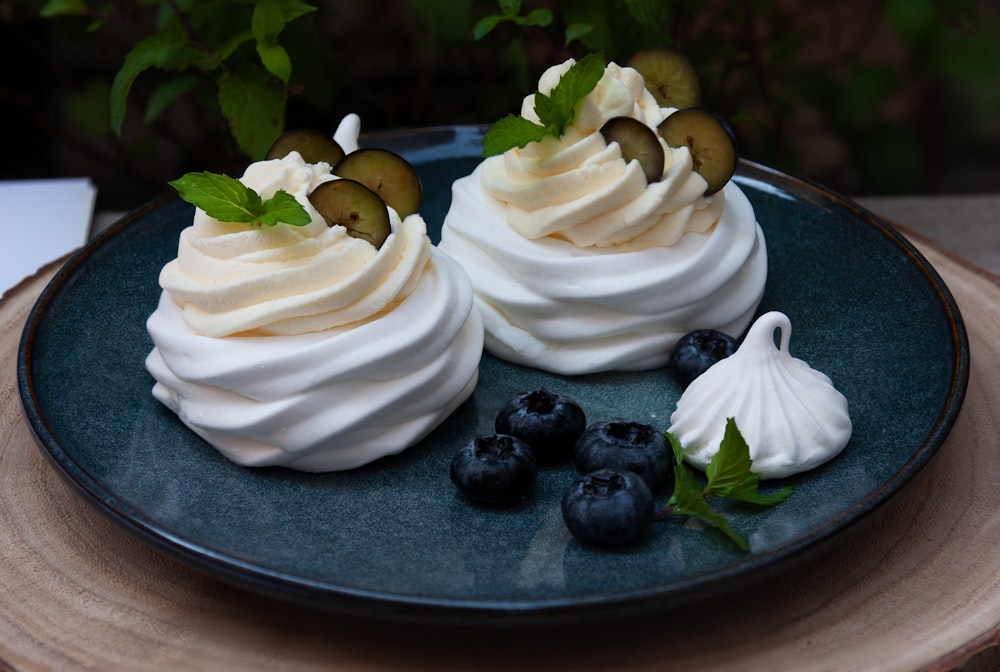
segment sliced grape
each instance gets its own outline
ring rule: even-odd
[[[724,124],[712,114],[698,108],[689,108],[676,111],[665,119],[658,127],[659,132],[669,146],[676,147],[686,146],[690,149],[694,163],[694,169],[705,179],[708,184],[705,194],[710,195],[722,189],[731,178],[736,170],[738,155],[736,145],[731,133]]]
[[[270,148],[265,158],[268,160],[284,158],[292,151],[297,151],[307,163],[327,162],[333,168],[346,154],[339,144],[330,136],[317,130],[305,129],[295,129],[287,132],[278,138]]]
[[[618,142],[625,162],[638,161],[646,177],[648,183],[659,181],[663,174],[665,157],[663,148],[655,132],[642,122],[630,117],[617,117],[609,120],[603,125],[600,131],[607,143]]]
[[[309,200],[330,226],[340,225],[345,227],[350,236],[366,240],[379,249],[391,232],[389,214],[385,204],[378,195],[360,183],[349,179],[338,179],[322,183],[309,196]]]
[[[401,219],[418,212],[421,204],[422,190],[419,178],[414,168],[402,157],[388,150],[371,148],[363,148],[346,155],[334,168],[333,172],[341,177],[358,181],[379,195],[386,204],[396,210]]]
[[[647,88],[662,107],[672,107],[680,109],[697,106],[701,101],[701,84],[695,68],[687,57],[679,51],[665,47],[656,47],[636,51],[626,64],[637,70],[643,77]]]

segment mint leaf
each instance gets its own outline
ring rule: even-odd
[[[273,226],[280,222],[298,226],[306,225],[312,220],[304,207],[287,192],[280,190],[266,202],[262,202],[259,194],[236,179],[228,176],[209,172],[188,173],[169,184],[177,190],[181,198],[201,209],[210,216],[224,222],[259,224]]]
[[[552,102],[552,114],[547,120],[539,114],[539,118],[547,127],[552,126],[556,135],[561,135],[569,124],[576,118],[581,102],[594,88],[603,75],[605,67],[604,55],[599,52],[589,54],[573,65],[560,79],[549,95]]]
[[[590,23],[574,23],[567,26],[565,30],[565,41],[564,46],[568,47],[574,40],[580,39],[590,33],[594,30],[594,25]]]
[[[311,217],[302,205],[289,193],[283,190],[278,190],[272,197],[263,203],[263,214],[257,219],[260,223],[270,226],[280,223],[284,223],[296,226],[303,226],[311,223]]]
[[[728,418],[720,448],[706,468],[708,483],[706,490],[707,496],[716,496],[727,497],[755,504],[770,505],[779,503],[791,495],[793,488],[789,486],[777,492],[766,495],[759,493],[760,475],[751,471],[752,461],[747,443],[740,432],[733,418]]]
[[[705,487],[684,464],[684,451],[678,440],[668,432],[663,433],[675,456],[674,474],[675,478],[674,491],[667,503],[657,514],[657,519],[673,515],[687,515],[699,518],[713,525],[725,534],[745,552],[749,549],[747,540],[733,529],[726,518],[712,509],[707,502],[708,497],[725,497],[755,504],[770,505],[780,503],[792,493],[793,488],[789,486],[777,492],[765,495],[758,491],[760,475],[749,471],[752,464],[748,447],[733,419],[729,417],[719,451],[706,468],[707,483]]]
[[[603,75],[605,64],[603,53],[593,53],[584,57],[565,72],[551,92],[547,95],[540,92],[535,93],[535,111],[542,125],[536,124],[519,116],[509,115],[493,125],[484,138],[483,156],[499,154],[516,147],[520,148],[549,136],[559,137],[576,118],[581,102],[594,88]]]
[[[691,471],[684,466],[683,459],[683,452],[680,445],[671,434],[665,434],[674,451],[676,462],[674,468],[675,484],[674,491],[669,501],[668,506],[672,514],[693,516],[712,524],[725,534],[744,551],[748,550],[748,545],[746,540],[732,528],[726,518],[712,510],[705,498],[701,484]]]
[[[489,15],[478,21],[474,27],[473,34],[474,39],[478,41],[484,37],[494,29],[504,17],[499,15]]]
[[[164,31],[153,35],[138,42],[128,53],[122,66],[113,79],[110,95],[111,128],[120,135],[125,116],[128,96],[135,79],[145,70],[162,64],[167,60],[171,51],[181,48],[186,41],[181,33]]]
[[[539,26],[544,27],[550,25],[553,19],[553,15],[552,11],[546,8],[540,8],[533,10],[520,21],[521,25],[534,26]]]
[[[227,70],[222,73],[218,82],[218,98],[222,111],[241,150],[250,157],[256,159],[263,158],[284,127],[285,91],[264,69],[250,64],[246,64],[237,71]]]
[[[285,27],[285,19],[281,8],[277,0],[259,0],[255,5],[251,20],[252,32],[257,44],[257,52],[265,68],[287,85],[291,74],[291,61],[286,51],[277,41],[278,36]]]
[[[156,88],[149,97],[143,121],[148,124],[154,121],[171,105],[182,97],[199,84],[201,80],[197,77],[192,75],[178,77],[168,80]]]
[[[531,142],[540,141],[548,134],[546,128],[519,116],[513,115],[508,115],[497,122],[488,130],[483,139],[483,156],[490,156],[502,153],[514,147],[523,147]]]
[[[40,10],[40,16],[48,18],[57,16],[68,15],[81,15],[85,14],[87,8],[84,0],[49,0]]]

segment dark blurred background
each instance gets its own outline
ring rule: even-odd
[[[0,49],[4,71],[0,91],[4,133],[0,179],[90,175],[98,187],[98,209],[127,210],[167,190],[166,182],[189,170],[232,170],[252,159],[245,138],[303,125],[331,131],[343,113],[359,112],[366,130],[490,122],[518,108],[546,67],[597,49],[621,64],[640,46],[673,44],[691,57],[703,81],[705,106],[725,116],[735,129],[743,156],[813,179],[847,195],[1000,192],[1000,0],[723,1],[719,0],[524,0],[367,0],[360,2],[317,1],[280,29],[253,24],[254,2],[173,0],[122,2],[86,0],[0,0]],[[151,36],[182,36],[186,52],[149,47],[144,60],[133,58],[126,110],[119,134],[112,130],[112,86],[130,51]],[[262,68],[258,43],[277,43],[288,56],[292,74],[286,86]],[[219,105],[223,73],[245,75],[243,109],[231,98],[228,120]],[[308,7],[294,0],[268,0],[267,8],[295,13]],[[477,40],[473,29],[491,15],[496,26]],[[251,116],[261,128],[246,128]]]

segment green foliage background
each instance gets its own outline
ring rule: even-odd
[[[365,130],[463,123],[488,123],[516,110],[545,67],[598,49],[621,64],[639,47],[661,44],[677,46],[690,56],[704,81],[705,105],[729,118],[738,135],[743,156],[812,178],[848,194],[997,191],[1000,177],[1000,3],[995,0],[730,0],[414,0],[323,1],[275,0],[0,0],[0,48],[6,65],[0,93],[0,108],[12,137],[3,149],[2,178],[88,174],[99,183],[99,207],[131,207],[162,191],[166,182],[189,170],[231,170],[260,155],[284,127],[309,126],[332,130],[343,113],[361,113]]]

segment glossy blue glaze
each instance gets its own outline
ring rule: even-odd
[[[656,523],[651,538],[638,548],[614,552],[586,549],[572,539],[560,519],[559,500],[574,474],[569,466],[543,469],[535,498],[518,509],[486,510],[460,500],[448,479],[448,465],[457,447],[478,433],[491,433],[495,411],[515,393],[545,385],[576,398],[591,420],[622,416],[664,428],[681,389],[666,370],[564,378],[483,357],[480,383],[472,398],[424,442],[402,454],[352,472],[316,476],[277,468],[250,470],[229,463],[153,399],[143,361],[151,346],[144,322],[157,303],[159,269],[176,254],[178,232],[190,223],[191,206],[168,196],[133,212],[73,258],[47,288],[27,322],[18,362],[18,382],[28,420],[44,452],[86,499],[148,543],[224,580],[300,602],[377,617],[470,623],[565,621],[662,608],[713,596],[767,577],[838,539],[910,481],[940,447],[961,405],[968,374],[968,349],[962,320],[949,293],[928,263],[890,227],[852,203],[822,188],[746,162],[737,179],[753,203],[767,239],[771,268],[761,311],[782,310],[793,323],[791,352],[830,376],[849,401],[855,434],[842,456],[813,472],[792,479],[795,495],[773,510],[730,507],[734,527],[750,538],[751,552],[745,555],[714,529],[695,529],[676,521]],[[426,193],[422,212],[435,238],[450,200],[450,184],[478,162],[480,129],[469,127],[371,136],[367,144],[394,148],[416,164]]]

